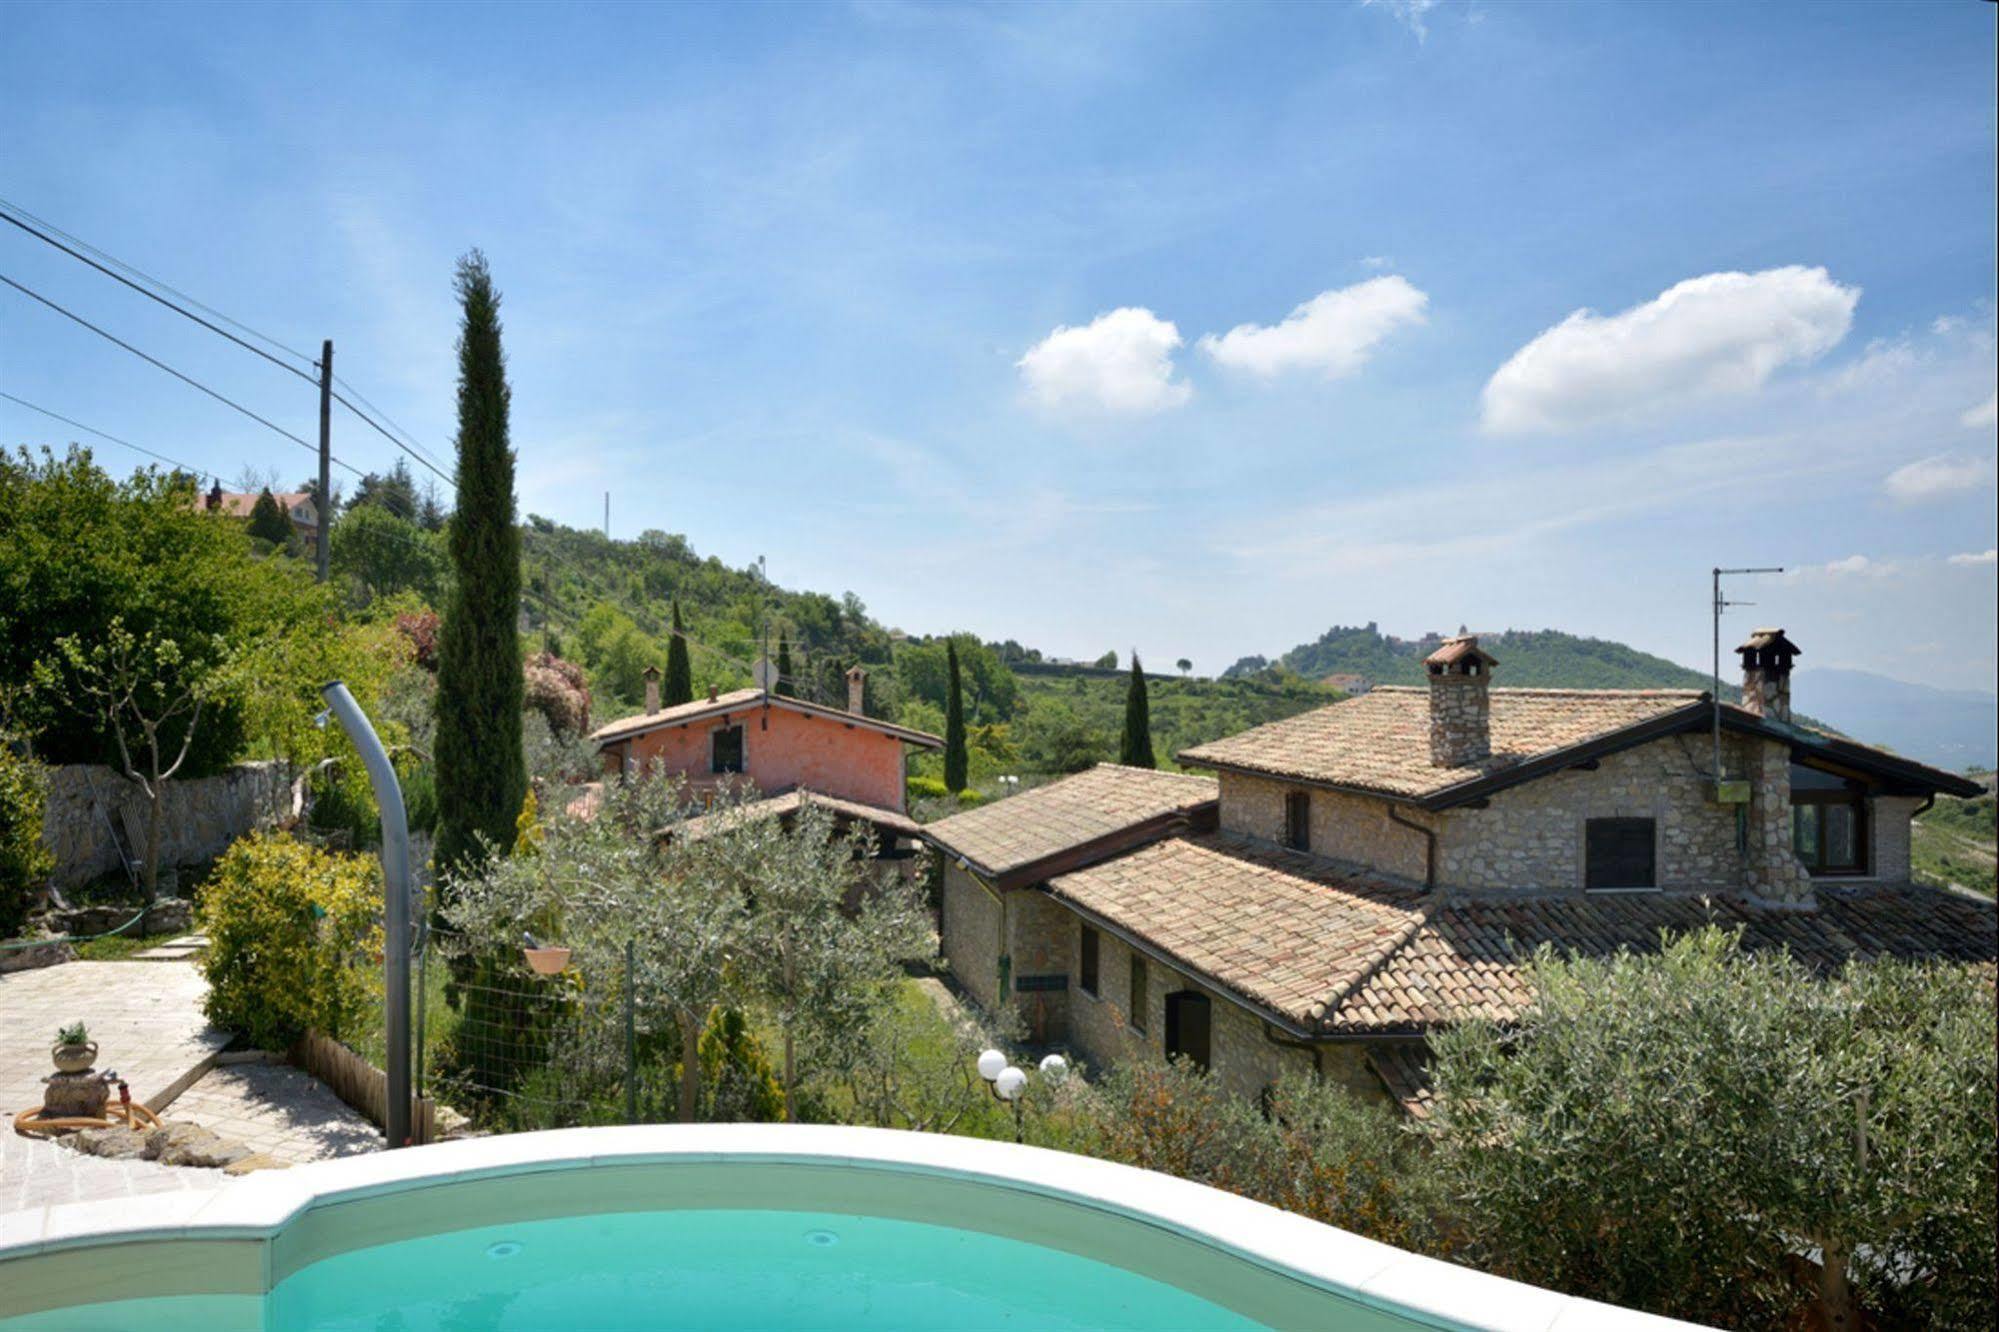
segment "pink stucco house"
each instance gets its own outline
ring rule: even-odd
[[[860,705],[866,673],[858,666],[848,673],[849,707],[844,710],[754,688],[718,693],[673,707],[660,707],[656,672],[648,671],[646,711],[605,724],[592,733],[607,781],[640,771],[679,774],[698,792],[752,784],[774,815],[786,815],[806,799],[823,803],[844,820],[863,820],[876,826],[886,849],[916,835],[917,825],[906,815],[906,748],[942,748],[941,738],[864,715]]]

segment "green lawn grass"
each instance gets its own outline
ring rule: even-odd
[[[148,935],[131,934],[123,935],[108,935],[77,942],[73,946],[79,959],[89,961],[121,961],[140,951],[163,944],[181,935],[177,932]]]

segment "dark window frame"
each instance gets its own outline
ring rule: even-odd
[[[1866,877],[1870,872],[1871,853],[1870,836],[1870,803],[1864,789],[1850,788],[1842,790],[1792,790],[1792,851],[1813,877]],[[1852,848],[1852,863],[1834,864],[1827,861],[1826,811],[1829,806],[1850,809],[1853,823]],[[1813,850],[1810,855],[1800,849],[1801,813],[1809,811],[1816,826]]]
[[[710,734],[710,775],[734,775],[746,772],[747,764],[747,747],[746,728],[740,723],[716,727]],[[724,737],[734,734],[735,740],[735,767],[722,766],[721,744]]]
[[[1093,926],[1085,924],[1080,927],[1078,955],[1078,983],[1080,991],[1094,998],[1100,998],[1101,966],[1101,935]]]
[[[1147,1007],[1149,999],[1149,971],[1146,958],[1134,950],[1130,955],[1127,983],[1128,1020],[1132,1029],[1143,1035],[1147,1029]]]
[[[1584,884],[1586,891],[1657,891],[1659,887],[1657,820],[1649,816],[1586,818],[1584,829]],[[1625,872],[1626,866],[1637,861],[1632,849],[1640,832],[1645,838],[1644,864],[1647,871],[1641,876]],[[1623,834],[1624,845],[1613,849],[1603,844]],[[1643,877],[1645,882],[1623,881]]]
[[[1176,1057],[1188,1060],[1204,1071],[1211,1070],[1214,1052],[1213,1001],[1200,991],[1188,989],[1174,992],[1166,996],[1166,1027],[1164,1050],[1169,1058]],[[1204,1050],[1195,1050],[1189,1037],[1188,1014],[1194,1011],[1200,1012]]]
[[[1301,852],[1309,852],[1311,848],[1311,798],[1309,792],[1300,790],[1286,791],[1284,799],[1284,823],[1282,831],[1282,842],[1287,848]]]

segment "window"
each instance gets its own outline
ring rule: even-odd
[[[1851,875],[1867,872],[1867,808],[1865,788],[1829,774],[1808,770],[1806,776],[1794,765],[1792,790],[1793,850],[1812,875]]]
[[[1655,857],[1655,824],[1653,819],[1627,818],[1587,819],[1585,883],[1587,889],[1657,888]]]
[[[741,725],[722,727],[712,733],[711,772],[716,774],[739,773],[744,772],[744,730]]]
[[[1192,991],[1182,991],[1166,996],[1166,1033],[1165,1048],[1168,1056],[1187,1059],[1203,1070],[1210,1068],[1211,1052],[1211,1004],[1205,995]]]
[[[1079,960],[1079,985],[1084,992],[1094,997],[1099,995],[1100,937],[1097,930],[1090,926],[1082,925],[1080,935]]]
[[[1147,966],[1146,959],[1133,951],[1130,961],[1128,1000],[1128,1019],[1133,1030],[1142,1033],[1146,1030],[1148,985]]]
[[[1292,791],[1285,795],[1283,841],[1286,847],[1300,851],[1308,851],[1310,847],[1310,794],[1303,791]]]

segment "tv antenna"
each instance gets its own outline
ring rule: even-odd
[[[1727,576],[1778,574],[1786,571],[1781,567],[1749,567],[1729,568],[1715,567],[1711,569],[1712,582],[1711,615],[1713,650],[1712,665],[1712,775],[1718,797],[1723,777],[1721,746],[1720,621],[1725,610],[1732,607],[1753,606],[1754,602],[1729,600],[1723,594],[1722,579]]]

